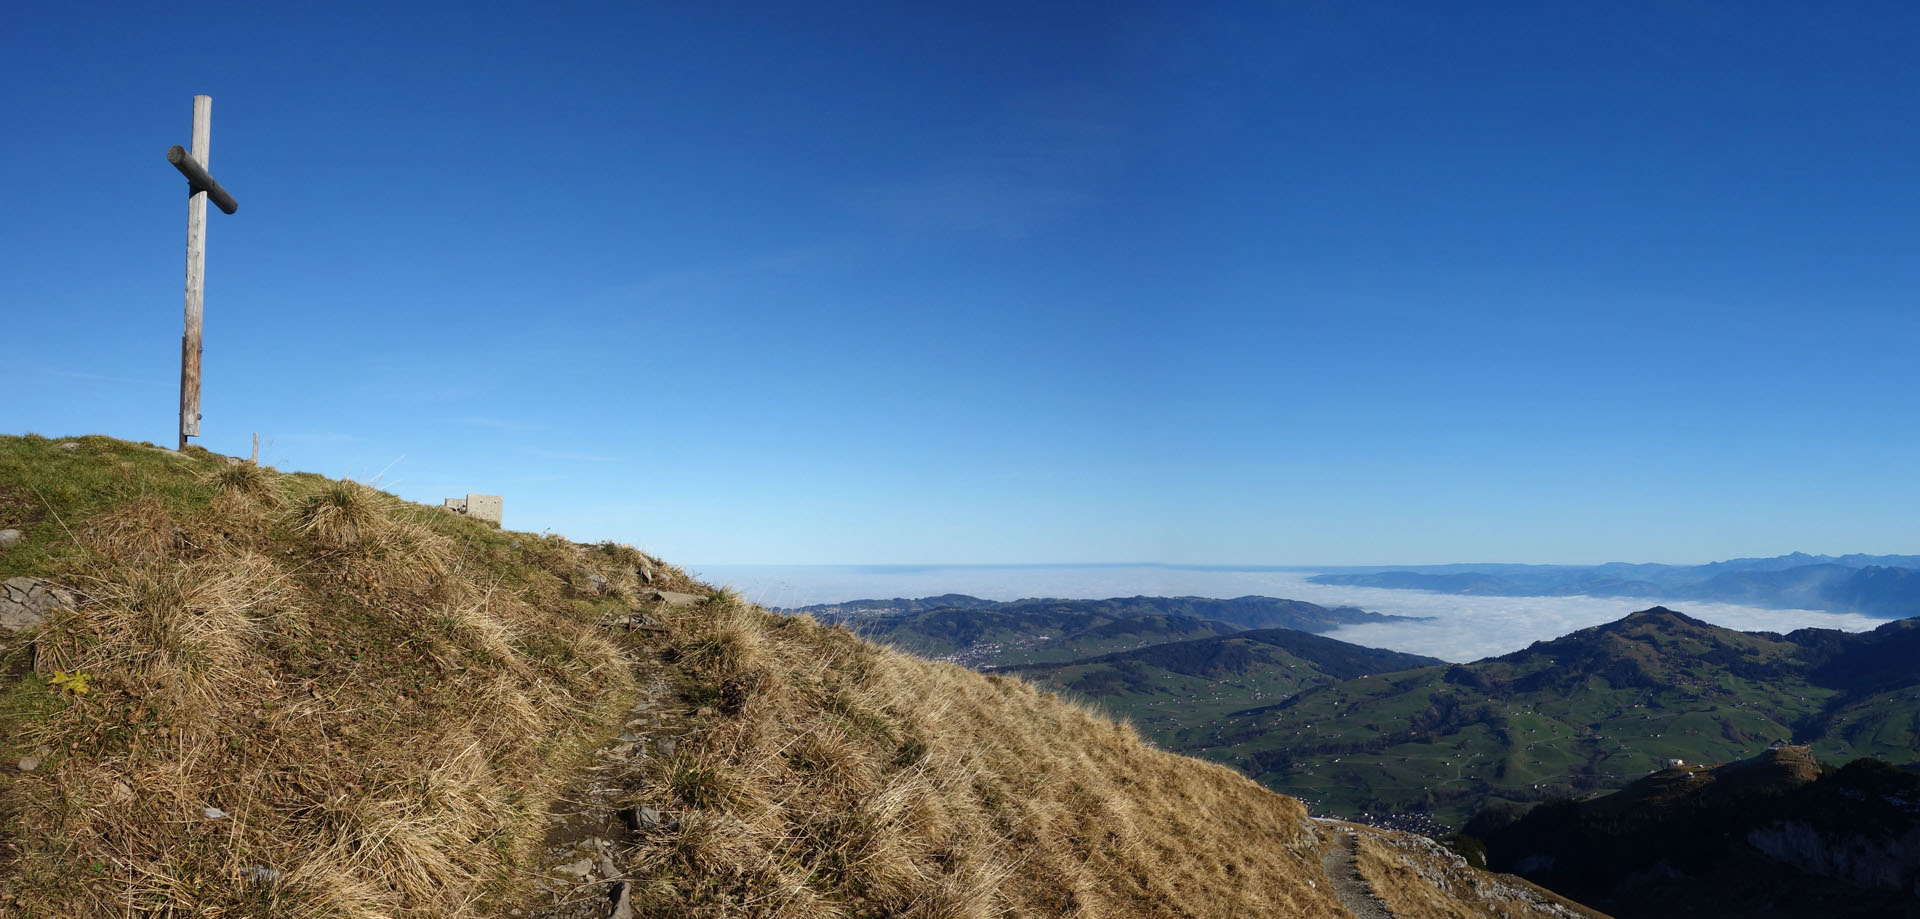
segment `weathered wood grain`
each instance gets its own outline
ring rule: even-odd
[[[183,336],[180,411],[180,449],[186,448],[189,437],[200,435],[201,365],[207,207],[208,193],[194,190],[189,199],[188,231],[185,288],[185,332]],[[194,98],[192,130],[192,160],[204,171],[210,163],[211,96],[197,94]]]

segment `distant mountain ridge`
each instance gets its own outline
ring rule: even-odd
[[[922,599],[861,600],[811,606],[784,612],[808,614],[824,622],[844,624],[866,637],[925,656],[982,668],[1076,660],[1153,644],[1219,636],[1250,629],[1282,628],[1314,633],[1330,631],[1345,625],[1415,619],[1365,611],[1355,607],[1326,607],[1303,601],[1255,596],[1226,599],[1192,597],[1131,597],[1088,600],[1040,599],[993,601],[952,594]]]
[[[1795,553],[1769,558],[1743,558],[1692,566],[1622,563],[1585,566],[1470,564],[1327,572],[1310,577],[1312,583],[1492,596],[1586,596],[1731,602],[1757,606],[1818,609],[1890,618],[1920,615],[1920,556],[1851,554],[1836,556]]]
[[[1657,606],[1509,654],[1468,664],[1425,668],[1311,687],[1272,705],[1229,713],[1221,722],[1177,736],[1172,748],[1233,764],[1270,787],[1303,796],[1337,813],[1426,811],[1457,822],[1491,800],[1534,801],[1620,787],[1673,759],[1700,762],[1736,761],[1775,741],[1809,742],[1843,760],[1865,755],[1903,763],[1920,759],[1920,620],[1899,620],[1863,634],[1805,628],[1786,635],[1721,628]]]
[[[1157,743],[1172,746],[1181,731],[1214,723],[1227,713],[1335,681],[1446,663],[1431,657],[1365,647],[1293,629],[1263,629],[1152,645],[1064,663],[1004,667],[993,670],[1051,684],[1094,701],[1111,714],[1128,720]]]
[[[777,610],[789,614],[807,614],[822,620],[851,618],[856,616],[885,615],[922,612],[935,609],[969,609],[990,608],[1001,605],[1002,601],[993,601],[962,594],[946,594],[922,598],[863,599],[834,603],[817,604],[803,607]]]
[[[1372,613],[1353,606],[1327,607],[1305,601],[1250,595],[1233,598],[1138,596],[1095,599],[1031,598],[1009,601],[993,601],[962,594],[947,594],[923,598],[863,599],[777,610],[789,614],[807,614],[822,620],[842,620],[862,617],[916,613],[948,609],[991,610],[1018,612],[1042,609],[1071,609],[1111,616],[1175,615],[1214,620],[1247,628],[1293,628],[1305,631],[1324,631],[1344,625],[1391,621],[1416,621],[1429,618]]]

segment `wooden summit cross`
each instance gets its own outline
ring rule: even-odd
[[[180,403],[180,450],[187,446],[189,436],[200,436],[200,390],[207,203],[210,198],[224,213],[233,214],[237,209],[237,201],[209,175],[211,96],[195,95],[194,102],[190,152],[177,145],[168,149],[167,158],[188,180],[190,189],[185,288],[185,332],[183,337]]]

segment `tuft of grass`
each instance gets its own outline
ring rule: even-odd
[[[674,763],[670,768],[667,784],[678,801],[698,807],[724,807],[732,798],[731,785],[724,769],[713,764],[683,759]]]
[[[327,481],[300,501],[295,526],[296,531],[323,544],[336,547],[353,546],[382,536],[395,502],[390,497],[352,480]]]
[[[207,483],[223,494],[232,495],[273,504],[278,504],[279,492],[276,478],[269,470],[252,463],[224,463],[205,477]]]
[[[678,650],[678,658],[692,670],[723,680],[761,674],[766,668],[767,630],[765,620],[771,615],[756,609],[736,606],[725,606],[709,603],[703,609],[705,615],[700,618],[701,632],[695,640],[685,642]]]

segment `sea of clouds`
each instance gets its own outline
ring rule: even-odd
[[[786,608],[867,598],[916,598],[957,592],[996,601],[1040,597],[1088,599],[1142,595],[1228,598],[1255,595],[1303,600],[1326,606],[1356,606],[1373,612],[1433,618],[1428,620],[1347,626],[1326,634],[1343,641],[1463,662],[1510,652],[1587,627],[1619,619],[1636,610],[1660,604],[1717,625],[1741,630],[1785,632],[1807,626],[1863,632],[1886,621],[1861,615],[1792,609],[1770,609],[1715,602],[1585,597],[1487,597],[1310,583],[1313,571],[1140,565],[1092,566],[762,566],[716,565],[697,569],[696,577],[737,588],[750,600],[769,607]]]

